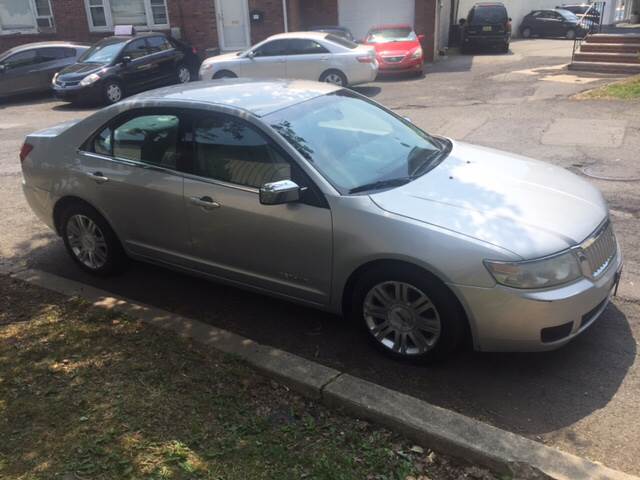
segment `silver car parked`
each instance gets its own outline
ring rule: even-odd
[[[7,97],[13,95],[51,90],[51,81],[54,74],[71,64],[76,63],[78,57],[87,50],[90,46],[66,42],[40,42],[18,46],[0,54],[0,97]]]
[[[590,184],[564,169],[522,157],[429,135],[406,120],[355,92],[316,82],[228,80],[164,88],[144,93],[102,110],[81,122],[62,124],[28,136],[21,152],[24,192],[34,212],[62,238],[73,260],[83,269],[102,276],[121,269],[127,257],[147,261],[338,313],[360,322],[373,344],[394,356],[423,361],[445,355],[469,338],[477,350],[545,350],[561,346],[590,326],[606,307],[622,266],[622,259],[602,194]]]

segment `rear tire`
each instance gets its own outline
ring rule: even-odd
[[[98,276],[107,276],[121,271],[126,267],[128,259],[117,236],[106,220],[92,207],[83,203],[74,203],[65,208],[60,217],[60,230],[67,251],[71,257],[82,270]]]
[[[424,363],[444,358],[452,353],[460,344],[466,332],[466,319],[463,311],[452,292],[434,276],[416,267],[397,265],[385,265],[372,268],[363,274],[356,283],[351,301],[350,317],[362,326],[368,338],[377,349],[396,359],[417,363]]]
[[[319,80],[321,82],[330,83],[342,87],[347,87],[348,85],[347,78],[342,72],[338,70],[333,69],[325,71],[320,77]]]
[[[112,80],[108,80],[103,87],[103,97],[106,103],[110,105],[118,102],[124,98],[124,91],[121,85],[118,81]]]
[[[569,40],[574,40],[576,37],[576,32],[574,29],[570,29],[566,31],[565,38]]]

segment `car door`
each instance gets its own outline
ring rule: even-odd
[[[37,70],[39,89],[46,90],[51,87],[51,80],[54,74],[70,63],[68,60],[74,56],[75,52],[71,53],[69,48],[61,47],[41,47],[43,48],[38,48],[37,53],[39,61]]]
[[[131,92],[143,90],[157,79],[159,72],[159,66],[149,53],[147,43],[145,38],[139,38],[132,41],[126,45],[121,54],[121,58],[125,63],[124,67],[121,74],[125,84],[125,89]]]
[[[315,80],[319,80],[320,76],[327,68],[331,53],[323,46],[314,40],[310,39],[295,39],[289,39],[286,60],[286,77],[289,78]]]
[[[39,60],[36,49],[30,49],[13,54],[4,60],[0,65],[0,95],[12,95],[37,90],[39,86],[38,66]]]
[[[184,148],[184,138],[183,115],[179,109],[150,108],[128,111],[100,129],[79,151],[78,191],[107,218],[128,251],[156,261],[179,265],[189,249],[189,240],[183,195],[183,175],[177,170]]]
[[[284,39],[277,39],[262,44],[252,51],[253,55],[248,58],[248,62],[243,63],[242,67],[242,75],[255,78],[286,78],[286,56],[288,44],[288,40]]]
[[[326,303],[329,297],[332,250],[332,225],[331,214],[325,199],[291,159],[267,136],[248,122],[233,116],[211,112],[198,115],[193,120],[193,159],[190,174],[185,176],[184,192],[192,244],[192,254],[198,261],[197,269],[245,285],[320,304]],[[300,202],[277,205],[261,205],[259,199],[259,187],[266,183],[289,179],[306,188]]]
[[[170,43],[166,37],[162,35],[147,37],[147,41],[149,52],[151,56],[150,60],[157,63],[157,76],[153,80],[155,84],[163,85],[175,82],[177,63],[182,54]]]

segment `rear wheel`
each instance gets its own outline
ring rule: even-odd
[[[177,69],[176,73],[177,83],[181,84],[188,83],[191,79],[191,74],[190,69],[183,65],[180,65]]]
[[[576,37],[576,32],[574,29],[570,29],[566,31],[565,38],[569,40],[574,40]]]
[[[531,28],[527,27],[526,26],[523,30],[522,28],[521,34],[523,38],[530,38],[532,33]]]
[[[332,84],[343,87],[347,86],[347,79],[345,75],[341,71],[337,70],[328,70],[321,75],[319,81]]]
[[[70,256],[83,270],[96,275],[105,276],[121,270],[126,264],[127,257],[115,233],[106,221],[94,208],[82,203],[77,203],[67,207],[61,215],[61,232],[65,246]]]
[[[103,95],[105,102],[109,104],[113,104],[118,102],[124,97],[124,93],[122,87],[120,83],[116,81],[107,81],[103,88]]]
[[[386,266],[375,268],[365,273],[356,284],[352,301],[351,316],[361,324],[375,347],[392,357],[413,362],[426,362],[445,357],[459,345],[465,331],[465,323],[464,314],[452,293],[436,278],[420,269],[407,266]]]

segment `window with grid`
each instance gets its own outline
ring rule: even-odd
[[[23,33],[36,33],[40,31],[51,32],[54,28],[53,13],[51,7],[50,0],[0,0],[0,34]]]
[[[143,29],[157,27],[167,27],[169,23],[166,0],[85,0],[87,11],[89,18],[89,25],[92,30],[100,30],[105,31],[112,30],[117,25],[134,25],[139,29]]]

